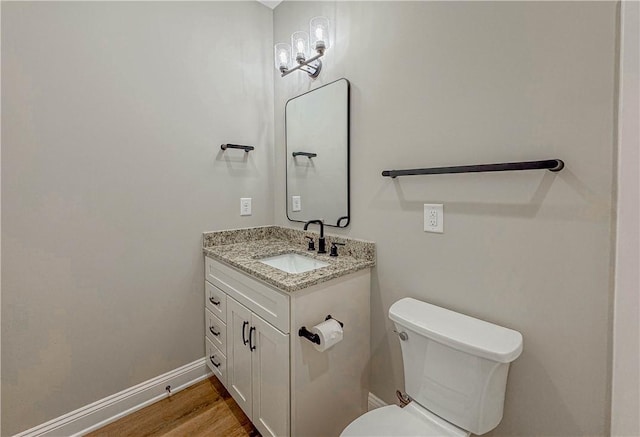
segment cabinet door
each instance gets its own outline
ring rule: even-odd
[[[289,436],[289,430],[290,375],[289,368],[289,335],[283,333],[253,313],[251,326],[255,328],[251,333],[252,357],[253,389],[253,412],[252,421],[263,437],[272,436]]]
[[[234,399],[250,419],[252,418],[252,371],[251,352],[249,348],[249,333],[251,325],[251,312],[232,298],[228,298],[227,305],[227,388]]]

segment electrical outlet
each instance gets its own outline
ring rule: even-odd
[[[427,232],[439,233],[443,233],[443,221],[444,223],[443,204],[424,204],[424,231]]]
[[[251,203],[252,199],[250,198],[241,198],[240,215],[243,216],[248,216],[252,215],[252,210]]]
[[[292,196],[292,210],[293,212],[297,212],[301,211],[301,196]]]

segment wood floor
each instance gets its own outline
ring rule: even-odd
[[[144,437],[148,436],[157,437],[181,437],[185,436],[196,437],[210,436],[223,437],[260,437],[260,435],[226,390],[214,376],[136,412],[87,435],[93,437],[117,436]]]

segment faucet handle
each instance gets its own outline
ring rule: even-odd
[[[307,236],[304,237],[308,239],[309,239],[308,246],[308,251],[314,251],[315,249],[314,241],[313,237]]]
[[[345,246],[345,243],[343,243],[331,242],[330,256],[335,257],[339,256],[338,255],[337,245],[343,246]]]

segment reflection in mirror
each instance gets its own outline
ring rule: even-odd
[[[287,216],[289,220],[304,222],[320,218],[328,226],[346,227],[349,223],[349,83],[345,78],[333,82],[291,99],[287,102],[285,110],[287,179]]]

